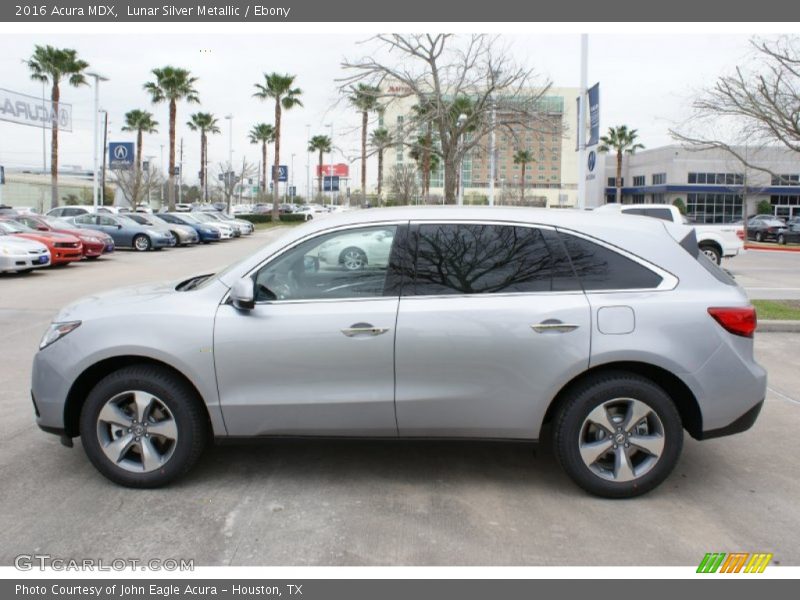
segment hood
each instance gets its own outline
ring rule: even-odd
[[[70,234],[59,233],[52,231],[40,231],[36,230],[36,231],[20,233],[19,235],[34,236],[47,239],[53,242],[77,242],[81,241],[75,236]]]
[[[96,317],[106,317],[116,315],[129,315],[135,311],[139,312],[154,306],[160,299],[177,294],[175,288],[181,280],[123,287],[86,296],[64,307],[57,316],[56,321],[87,320]]]
[[[47,247],[42,243],[32,240],[20,237],[9,235],[0,235],[0,249],[6,248],[10,250],[28,251],[33,250],[47,250]]]

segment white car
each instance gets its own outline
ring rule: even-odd
[[[0,233],[0,272],[7,272],[26,273],[34,269],[49,266],[51,261],[50,252],[44,244],[23,238]]]
[[[218,220],[201,211],[192,211],[191,216],[208,226],[219,230],[221,235],[221,239],[230,239],[240,234],[234,227]]]
[[[355,271],[364,269],[368,267],[385,267],[388,262],[394,236],[393,230],[389,229],[363,233],[356,233],[344,236],[340,235],[329,241],[325,242],[319,247],[317,255],[319,259],[321,269],[342,268],[348,271]]]

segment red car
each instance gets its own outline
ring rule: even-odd
[[[0,227],[5,233],[36,241],[45,245],[51,253],[51,265],[67,264],[71,262],[82,260],[83,255],[83,246],[80,240],[75,236],[47,231],[37,231],[10,219],[0,219]]]
[[[115,248],[113,238],[104,232],[80,228],[73,224],[60,218],[34,215],[18,215],[13,217],[14,221],[37,231],[46,231],[70,235],[79,239],[83,246],[83,257],[89,259],[95,259],[105,253],[113,252]]]

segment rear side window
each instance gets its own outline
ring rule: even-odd
[[[476,294],[581,290],[555,232],[527,227],[481,224],[423,224],[418,227],[416,234],[416,254],[414,282],[407,293],[419,295]]]
[[[656,288],[662,281],[662,277],[644,266],[604,246],[576,236],[560,232],[564,244],[580,281],[586,291],[608,290],[643,289]]]
[[[640,207],[636,208],[626,209],[622,210],[626,214],[630,214],[650,217],[672,222],[673,220],[673,216],[671,211],[667,208],[645,208]]]

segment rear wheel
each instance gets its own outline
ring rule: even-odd
[[[148,251],[151,247],[151,243],[150,239],[147,235],[143,234],[137,234],[133,239],[132,247],[136,250],[142,252]]]
[[[562,467],[575,483],[590,493],[609,498],[624,498],[637,496],[652,490],[665,480],[676,464],[682,448],[683,432],[680,416],[670,397],[658,386],[649,380],[634,374],[622,372],[614,372],[588,379],[574,389],[557,414],[554,430],[554,447],[556,456]]]
[[[718,265],[722,264],[721,263],[722,253],[716,246],[709,244],[702,244],[699,249],[713,262]]]
[[[165,369],[147,364],[123,368],[105,377],[90,392],[82,409],[80,419],[81,439],[87,455],[96,468],[109,479],[119,484],[132,487],[149,488],[165,485],[185,473],[199,458],[207,438],[206,420],[196,395],[188,385]]]
[[[356,247],[349,247],[341,252],[339,259],[340,264],[348,271],[355,271],[363,269],[367,266],[367,257],[364,251]]]
[[[763,240],[763,235],[760,231],[755,233],[755,241],[758,242],[762,242]]]

